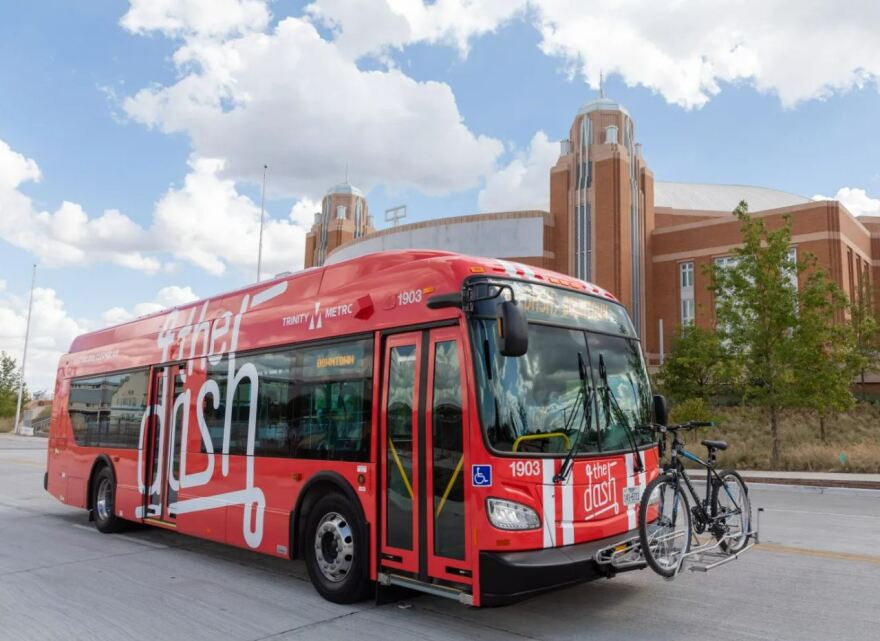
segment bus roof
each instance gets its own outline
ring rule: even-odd
[[[399,295],[419,289],[427,298],[434,294],[458,291],[464,278],[480,274],[499,277],[511,277],[565,287],[617,302],[616,298],[602,288],[552,271],[505,260],[469,256],[437,250],[406,250],[379,252],[334,264],[284,275],[212,297],[193,302],[79,336],[72,343],[69,354],[62,357],[62,365],[124,360],[120,351],[110,348],[121,345],[155,346],[158,334],[176,331],[182,347],[185,336],[203,330],[209,335],[211,324],[232,322],[231,318],[247,316],[247,323],[241,323],[242,336],[237,345],[239,350],[312,339],[443,319],[458,314],[456,309],[430,309],[423,305],[410,305]],[[130,363],[114,363],[116,369],[161,362],[155,358],[136,358]],[[168,358],[185,358],[182,354]]]

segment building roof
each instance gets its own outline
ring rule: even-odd
[[[786,192],[762,187],[743,185],[722,185],[697,183],[663,182],[657,181],[654,186],[655,207],[662,207],[685,210],[732,212],[742,199],[748,203],[750,211],[759,211],[809,203],[810,199]]]
[[[352,194],[360,197],[364,197],[364,193],[359,189],[347,181],[345,181],[332,187],[327,191],[326,195],[337,194]]]
[[[619,111],[629,116],[628,111],[618,102],[609,98],[604,97],[600,97],[582,106],[578,112],[579,115],[602,110]]]

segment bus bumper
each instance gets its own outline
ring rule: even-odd
[[[608,577],[616,572],[623,571],[600,566],[596,561],[596,556],[599,551],[639,536],[637,529],[610,537],[580,544],[529,551],[501,552],[481,552],[480,560],[481,605],[490,606],[511,603],[556,588],[603,577]],[[643,569],[643,563],[626,569]]]

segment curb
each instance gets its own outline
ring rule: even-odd
[[[815,487],[838,488],[880,490],[880,481],[858,480],[819,479],[805,478],[784,478],[743,475],[747,483],[786,485]]]

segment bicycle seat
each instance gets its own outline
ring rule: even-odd
[[[710,450],[727,450],[728,446],[727,442],[719,440],[710,440],[706,439],[701,441],[701,444],[705,446]]]

